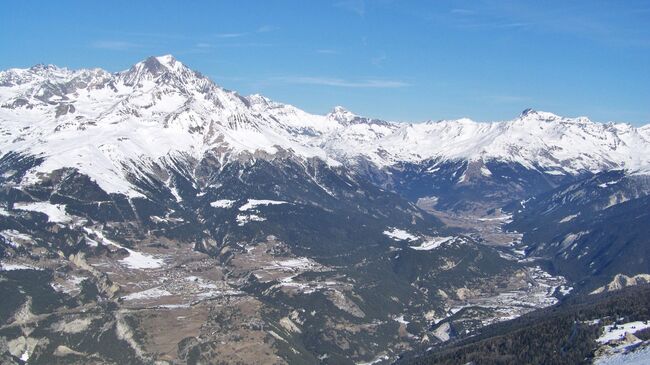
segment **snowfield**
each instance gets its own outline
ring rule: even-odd
[[[245,211],[252,210],[260,206],[279,205],[284,204],[288,204],[287,202],[283,201],[269,200],[265,199],[261,200],[253,199],[248,199],[247,203],[240,207],[239,206],[239,211]]]
[[[0,262],[0,271],[4,271],[25,270],[41,270],[43,269],[39,268],[32,266],[21,264],[16,264],[6,263]]]
[[[602,343],[607,343],[611,341],[623,339],[627,333],[633,334],[637,332],[650,327],[650,321],[643,322],[641,321],[631,322],[622,324],[610,325],[604,326],[603,330],[603,334],[597,339],[597,342]]]
[[[451,236],[453,237],[433,237],[428,239],[419,246],[410,246],[411,249],[416,250],[427,251],[435,249],[446,243],[456,239],[457,237]]]
[[[650,364],[650,344],[646,344],[645,346],[640,346],[637,348],[631,349],[620,353],[616,353],[598,358],[595,358],[594,365],[646,365]]]
[[[404,230],[396,228],[392,228],[392,229],[384,231],[383,230],[383,234],[397,241],[406,240],[410,241],[414,241],[418,239],[418,237]]]
[[[636,321],[626,323],[604,326],[602,335],[596,341],[603,345],[598,351],[603,351],[595,358],[594,365],[621,365],[625,364],[640,365],[650,364],[650,341],[642,341],[635,337],[627,337],[628,333],[632,335],[644,329],[650,328],[650,321]]]
[[[93,233],[105,244],[113,246],[127,251],[130,255],[119,261],[126,267],[133,269],[156,269],[162,267],[164,263],[163,259],[153,257],[152,255],[142,253],[125,247],[105,237],[102,232],[88,228],[83,228],[89,233]]]
[[[169,291],[158,288],[152,288],[144,291],[132,293],[121,298],[125,300],[138,300],[156,298],[173,295]]]
[[[129,252],[129,256],[119,261],[126,266],[133,269],[154,269],[159,268],[163,266],[164,260],[162,259],[154,258],[153,256],[145,254],[126,248],[125,249]]]
[[[19,210],[40,212],[46,214],[48,217],[48,221],[58,223],[69,223],[74,219],[69,215],[65,212],[65,206],[60,204],[52,204],[48,202],[31,202],[29,203],[15,203],[14,208]]]
[[[33,243],[33,238],[27,234],[21,233],[16,230],[11,229],[7,230],[0,231],[0,235],[4,237],[6,242],[10,245],[15,248],[19,247],[25,243]]]
[[[237,201],[225,199],[221,199],[210,203],[211,206],[217,208],[231,208],[234,204]]]

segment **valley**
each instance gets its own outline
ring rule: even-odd
[[[323,117],[257,95],[243,96],[225,89],[168,55],[149,58],[115,74],[98,69],[74,71],[50,65],[0,71],[0,358],[3,364],[198,364],[203,363],[318,364],[389,364],[407,354],[470,338],[482,330],[593,291],[618,278],[619,286],[637,281],[623,278],[648,273],[646,228],[650,140],[647,127],[597,123],[528,109],[512,121],[483,123],[467,120],[398,123],[358,116],[339,106]],[[638,259],[630,263],[619,253]]]

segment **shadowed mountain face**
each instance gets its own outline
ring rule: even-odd
[[[648,223],[650,218],[649,206],[650,181],[647,176],[629,176],[620,171],[610,171],[573,183],[565,185],[525,201],[513,204],[508,208],[514,210],[513,221],[505,228],[523,233],[523,248],[529,256],[549,257],[555,268],[589,290],[608,283],[617,273],[631,275],[650,272]]]
[[[168,55],[139,62],[126,71],[112,74],[99,69],[72,71],[48,65],[0,72],[0,281],[4,295],[1,299],[0,353],[4,363],[154,363],[203,363],[218,360],[227,363],[348,363],[391,360],[422,343],[434,343],[556,302],[574,281],[580,283],[595,275],[604,279],[619,273],[635,274],[648,268],[644,262],[622,271],[621,255],[644,255],[640,231],[626,230],[625,240],[593,253],[601,264],[596,267],[570,255],[560,260],[569,245],[545,245],[584,229],[605,243],[612,225],[642,224],[646,189],[642,183],[650,147],[647,130],[620,124],[601,124],[529,110],[511,122],[477,123],[467,120],[402,124],[360,117],[340,107],[323,117],[256,95],[245,97],[223,89]],[[431,212],[469,216],[497,214],[504,205],[515,213],[508,229],[523,233],[523,241],[493,242],[465,227],[445,224]],[[582,213],[561,230],[548,223],[545,230],[534,229],[535,219],[561,220]],[[474,229],[490,224],[509,220],[504,214],[495,218],[478,217]],[[595,183],[604,184],[607,194],[590,195]],[[561,197],[580,190],[582,199]],[[578,250],[591,255],[592,242]],[[554,276],[543,270],[551,259]],[[517,250],[527,244],[526,256]],[[610,177],[627,183],[610,183]]]

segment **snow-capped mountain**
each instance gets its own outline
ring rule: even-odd
[[[311,114],[290,105],[274,102],[260,95],[243,96],[224,89],[168,55],[148,58],[125,71],[112,74],[99,69],[73,71],[63,68],[39,65],[28,69],[11,69],[0,73],[0,153],[15,152],[44,158],[43,162],[28,173],[25,180],[34,180],[40,172],[47,172],[63,167],[74,167],[95,180],[105,191],[135,195],[140,194],[124,177],[125,171],[142,173],[154,162],[175,156],[200,160],[210,155],[223,162],[235,160],[246,154],[260,157],[286,151],[305,159],[316,157],[333,166],[358,164],[361,159],[380,169],[403,163],[462,161],[485,163],[491,161],[511,163],[550,175],[574,175],[611,169],[627,169],[633,172],[650,172],[650,126],[636,128],[627,124],[604,124],[592,122],[586,118],[563,118],[550,113],[527,110],[514,120],[490,123],[480,123],[466,119],[419,123],[396,123],[361,117],[341,107],[324,116]],[[478,170],[486,177],[493,175],[488,166]],[[467,177],[463,174],[456,177],[461,184]]]
[[[43,65],[0,72],[0,284],[6,300],[0,306],[0,363],[56,363],[192,363],[196,362],[342,364],[389,363],[406,350],[447,341],[455,336],[556,302],[571,289],[563,271],[551,276],[538,262],[515,249],[534,245],[535,217],[526,220],[529,211],[546,220],[550,230],[562,219],[566,227],[588,219],[580,198],[598,202],[616,225],[627,218],[631,225],[647,222],[647,187],[637,181],[647,181],[650,129],[567,118],[529,110],[510,122],[478,123],[467,119],[417,123],[398,123],[363,117],[337,106],[328,115],[315,115],[259,95],[243,96],[223,88],[169,56],[149,58],[122,72],[110,73],[99,69],[74,71]],[[496,208],[546,192],[553,195],[509,217]],[[500,227],[512,218],[520,233],[502,231]],[[633,234],[644,231],[628,229],[638,248],[648,246]],[[454,214],[479,209],[490,217]],[[533,252],[550,256],[557,252],[540,249]],[[546,206],[560,206],[546,215]],[[627,259],[611,254],[621,265]],[[643,261],[629,275],[645,268]]]

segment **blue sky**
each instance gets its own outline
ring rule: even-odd
[[[208,76],[222,86],[246,94],[257,93],[321,114],[340,104],[357,113],[386,119],[415,121],[467,117],[479,120],[509,120],[527,107],[569,116],[586,115],[597,121],[624,121],[639,125],[650,122],[650,1],[494,1],[490,0],[458,1],[339,0],[281,1],[128,1],[6,1],[0,13],[0,69],[46,63],[73,68],[100,67],[117,72],[150,55],[173,54],[182,62]]]

